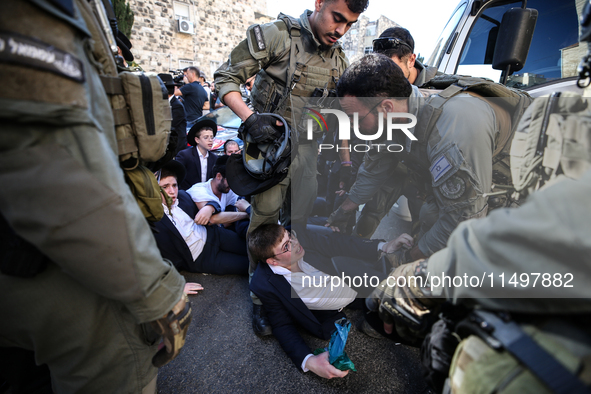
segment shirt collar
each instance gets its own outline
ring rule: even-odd
[[[284,267],[276,265],[269,265],[270,268],[275,274],[283,276],[289,274],[291,274],[291,271]]]
[[[195,147],[200,158],[208,158],[209,154],[209,150],[205,155],[202,155],[202,154],[198,147],[197,146]]]

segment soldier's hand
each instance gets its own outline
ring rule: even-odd
[[[368,309],[379,313],[380,318],[384,321],[384,328],[386,332],[391,332],[394,323],[399,334],[406,339],[415,340],[423,335],[432,322],[431,317],[437,314],[440,300],[425,296],[423,289],[425,285],[427,260],[421,260],[402,265],[394,269],[387,279],[383,280],[366,301]]]
[[[191,319],[191,307],[188,297],[183,292],[183,296],[180,300],[167,315],[155,321],[151,322],[152,327],[157,333],[163,337],[164,348],[163,346],[152,359],[152,364],[158,368],[165,365],[176,357],[180,352],[185,343],[185,339]]]
[[[252,137],[256,143],[261,143],[273,141],[281,137],[283,131],[280,127],[284,125],[274,117],[268,115],[252,113],[243,123],[244,131]]]
[[[346,212],[341,206],[328,217],[325,227],[330,227],[333,231],[337,232],[341,232],[345,233],[348,222],[352,215],[355,215],[355,210]]]

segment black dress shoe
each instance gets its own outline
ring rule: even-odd
[[[256,335],[261,336],[266,336],[272,334],[272,329],[263,309],[262,305],[253,304],[253,316],[252,323],[253,329]]]

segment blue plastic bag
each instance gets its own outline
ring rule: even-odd
[[[356,371],[355,366],[344,350],[348,337],[349,332],[351,328],[351,324],[349,320],[345,318],[342,318],[334,322],[337,329],[332,335],[328,346],[329,358],[329,363],[336,368],[343,371],[349,370]],[[326,349],[318,349],[313,353],[316,355],[326,351]]]

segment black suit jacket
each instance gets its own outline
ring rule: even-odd
[[[292,288],[284,277],[273,273],[268,264],[264,263],[259,263],[251,281],[250,290],[259,297],[263,304],[275,336],[284,350],[298,368],[305,357],[312,352],[297,331],[296,324],[301,325],[312,334],[322,339],[328,340],[335,329],[334,321],[345,316],[343,312],[333,311],[310,311],[298,296],[291,297]],[[336,274],[331,261],[331,257],[345,255],[366,260],[378,260],[378,240],[368,240],[337,234],[321,235],[296,229],[299,240],[306,252],[304,257],[304,261],[328,274]]]
[[[161,220],[155,224],[158,232],[154,234],[157,244],[162,256],[172,261],[173,265],[179,270],[188,270],[193,262],[192,255],[189,248],[181,235],[165,213]],[[179,190],[179,207],[194,219],[197,213],[197,207],[188,194],[184,190]]]
[[[183,190],[187,190],[196,183],[201,182],[201,165],[197,148],[194,146],[189,149],[182,150],[177,155],[175,159],[176,160],[183,164],[186,170],[186,174],[185,178],[181,184],[179,184],[179,189]],[[210,152],[207,161],[207,171],[206,178],[207,180],[213,177],[213,167],[217,158],[217,156],[212,152]]]
[[[187,125],[185,111],[184,106],[180,100],[173,96],[170,101],[171,108],[172,114],[172,120],[171,127],[176,133],[178,137],[176,150],[175,155],[182,150],[187,149],[187,135],[186,131]]]

